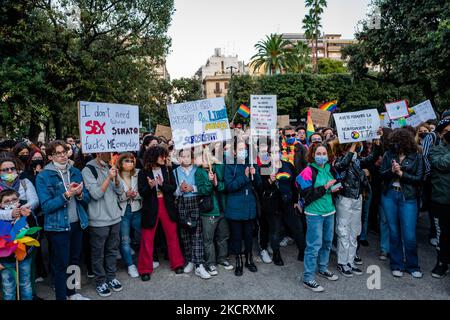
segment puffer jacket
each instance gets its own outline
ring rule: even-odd
[[[418,198],[420,195],[424,174],[424,162],[422,154],[418,153],[412,153],[407,155],[401,164],[397,155],[393,154],[390,150],[384,154],[380,171],[383,181],[383,194],[386,194],[391,187],[394,180],[399,177],[392,171],[392,160],[396,160],[401,165],[401,169],[403,173],[402,177],[399,178],[402,192],[405,200],[412,200]]]
[[[445,144],[441,143],[440,145],[433,147],[430,151],[429,158],[431,166],[431,180],[432,190],[431,197],[432,201],[441,204],[450,204],[450,195],[449,191],[450,187],[450,144]]]
[[[349,152],[344,156],[337,159],[334,166],[338,173],[340,174],[343,188],[340,193],[343,197],[358,199],[365,189],[370,187],[368,179],[363,170],[363,169],[367,168],[377,160],[381,152],[381,147],[374,145],[372,153],[366,157],[360,158],[355,161],[352,160],[354,154],[353,152]]]

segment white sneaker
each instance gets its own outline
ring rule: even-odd
[[[153,261],[153,269],[155,269],[159,267],[160,263],[157,261]]]
[[[392,270],[392,275],[395,277],[401,277],[403,276],[403,272],[399,270],[394,270],[393,272]]]
[[[35,283],[39,283],[44,282],[44,279],[41,277],[39,277],[35,279]]]
[[[208,273],[212,276],[214,276],[218,275],[218,273],[217,269],[215,265],[211,265],[206,268],[206,269]]]
[[[421,271],[414,271],[410,274],[415,278],[422,278],[423,275]]]
[[[288,237],[284,237],[280,242],[279,244],[281,247],[285,247],[287,246],[289,241]]]
[[[134,278],[138,278],[139,276],[138,270],[137,269],[135,265],[132,265],[128,267],[128,273],[130,277]]]
[[[184,271],[184,273],[188,273],[192,272],[194,268],[194,264],[191,262],[190,262],[185,266]]]
[[[85,297],[80,294],[77,293],[77,294],[72,295],[67,297],[69,301],[70,300],[92,300],[89,298]]]
[[[272,262],[272,260],[267,250],[261,250],[260,254],[261,258],[264,263],[268,264]]]
[[[200,264],[200,266],[195,269],[195,274],[203,279],[210,279],[211,277],[211,276],[205,269],[203,265],[204,264]]]

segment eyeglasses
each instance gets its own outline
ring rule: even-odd
[[[288,134],[284,136],[288,137],[286,138],[291,138],[296,136],[296,134],[289,134],[291,135]]]
[[[68,152],[66,151],[64,151],[62,152],[53,153],[52,156],[54,157],[60,157],[67,156],[68,154]]]
[[[8,167],[10,168],[5,168],[0,170],[0,172],[5,173],[10,172],[8,171],[15,172],[18,170],[14,167]]]
[[[15,198],[17,199],[15,199],[8,201],[2,203],[3,206],[14,205],[18,204],[19,203],[19,199]]]

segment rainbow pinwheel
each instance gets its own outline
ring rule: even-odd
[[[25,259],[27,252],[27,246],[33,246],[37,247],[41,245],[35,238],[29,237],[41,229],[40,227],[26,228],[26,217],[21,217],[14,225],[7,221],[0,221],[0,257],[7,257],[14,253],[16,260],[21,261]]]

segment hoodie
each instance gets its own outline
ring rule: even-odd
[[[70,188],[68,187],[72,181],[70,181],[70,179],[69,170],[71,166],[68,162],[66,170],[60,170],[56,168],[53,162],[51,162],[47,165],[46,165],[44,169],[57,172],[60,177],[62,178],[66,191]],[[77,211],[76,201],[74,197],[72,197],[68,203],[68,208],[69,222],[72,223],[77,222],[80,220],[79,219]]]
[[[85,185],[91,196],[91,200],[88,206],[89,226],[94,227],[102,227],[115,225],[121,221],[122,211],[119,206],[119,196],[125,192],[122,182],[117,187],[112,180],[104,193],[101,189],[101,186],[109,174],[109,167],[101,167],[95,159],[88,162],[87,165],[93,166],[98,174],[97,180],[92,173],[90,168],[86,167],[82,170],[82,174]]]

